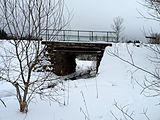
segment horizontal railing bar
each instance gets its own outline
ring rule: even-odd
[[[82,53],[91,54],[89,53],[95,54],[102,53],[102,51],[101,50],[95,51],[90,51],[86,50],[88,51],[84,50],[86,51],[82,50],[81,51],[79,50],[80,51],[71,50],[73,51],[69,50],[54,50],[51,52],[55,53],[53,52],[58,52],[58,53],[62,52],[63,54],[64,52],[71,53]]]
[[[91,34],[91,32],[104,33],[117,33],[114,31],[96,31],[82,30],[64,30],[50,29],[41,29],[45,31],[47,30],[49,31],[53,30],[51,31],[65,31],[78,32],[90,32]]]
[[[100,38],[104,37],[102,38],[113,38],[115,37],[109,36],[90,36],[92,35],[89,36],[85,35],[87,36],[82,35],[84,36],[80,35],[79,34],[80,39],[82,37],[92,37],[96,38],[95,37]],[[77,35],[66,35],[65,33],[65,38],[66,37],[77,37]],[[50,36],[64,36],[64,35],[57,35],[47,34]],[[46,34],[42,34],[40,35],[44,35]]]
[[[111,40],[115,38],[110,38],[107,40],[108,39],[104,40],[92,40],[95,41],[109,41],[107,42],[113,41]],[[65,40],[62,39],[61,41],[79,41],[77,39],[73,39]],[[78,42],[90,42],[92,41],[88,39],[88,40],[79,39],[81,40]],[[57,41],[59,40],[54,40]]]

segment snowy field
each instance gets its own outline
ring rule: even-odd
[[[154,66],[149,59],[150,56],[155,55],[144,45],[140,45],[140,47],[137,47],[132,44],[115,44],[111,47],[107,47],[106,49],[99,68],[99,73],[97,77],[88,79],[81,79],[73,81],[64,81],[63,87],[64,89],[62,96],[60,100],[61,104],[57,103],[58,102],[42,101],[38,96],[29,104],[29,110],[27,114],[23,114],[19,112],[18,103],[15,96],[15,92],[14,88],[10,85],[4,82],[0,82],[0,97],[7,105],[6,109],[1,103],[0,106],[0,120],[117,120],[124,120],[133,118],[135,120],[160,120],[160,97],[145,97],[152,95],[152,91],[146,91],[141,94],[142,88],[136,83],[143,83],[145,77],[153,79],[150,76],[115,57],[110,54],[111,51],[116,53],[123,58],[130,61],[130,56],[127,51],[129,50],[132,54],[134,59],[134,63],[150,71],[154,71]],[[90,62],[85,62],[77,61],[82,68],[92,63]],[[124,110],[131,118],[127,117],[121,110]]]

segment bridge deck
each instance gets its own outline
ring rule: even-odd
[[[77,55],[82,54],[102,54],[106,46],[112,46],[112,44],[108,43],[84,43],[68,42],[60,42],[46,41],[42,41],[42,45],[43,44],[47,46],[47,50],[50,51],[52,51],[52,53],[58,52],[59,53],[65,53]]]

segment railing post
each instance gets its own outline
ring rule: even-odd
[[[46,41],[47,39],[47,35],[48,37],[47,32],[47,27],[45,33],[46,31]]]
[[[79,34],[80,36],[79,32],[80,32],[78,29],[78,41],[80,41],[80,37]]]
[[[47,40],[49,40],[49,36],[50,32],[49,34],[49,29],[45,29],[47,30]]]
[[[63,30],[63,41],[65,41],[65,30]]]
[[[109,33],[107,31],[107,42],[109,42],[109,34],[108,36]]]
[[[91,37],[93,42],[93,32],[92,30],[91,33],[92,36]]]

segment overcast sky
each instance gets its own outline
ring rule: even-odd
[[[158,23],[140,18],[141,17],[138,11],[145,13],[146,11],[144,7],[137,2],[142,2],[142,0],[67,0],[66,3],[70,11],[74,10],[73,11],[72,13],[73,17],[72,20],[70,24],[70,28],[73,29],[92,30],[113,30],[111,29],[111,25],[113,22],[113,18],[117,17],[118,16],[122,17],[124,20],[124,27],[126,28],[124,32],[125,35],[127,39],[138,40],[144,40],[143,27],[147,31],[152,28],[153,28],[156,32],[159,27],[159,23]]]

